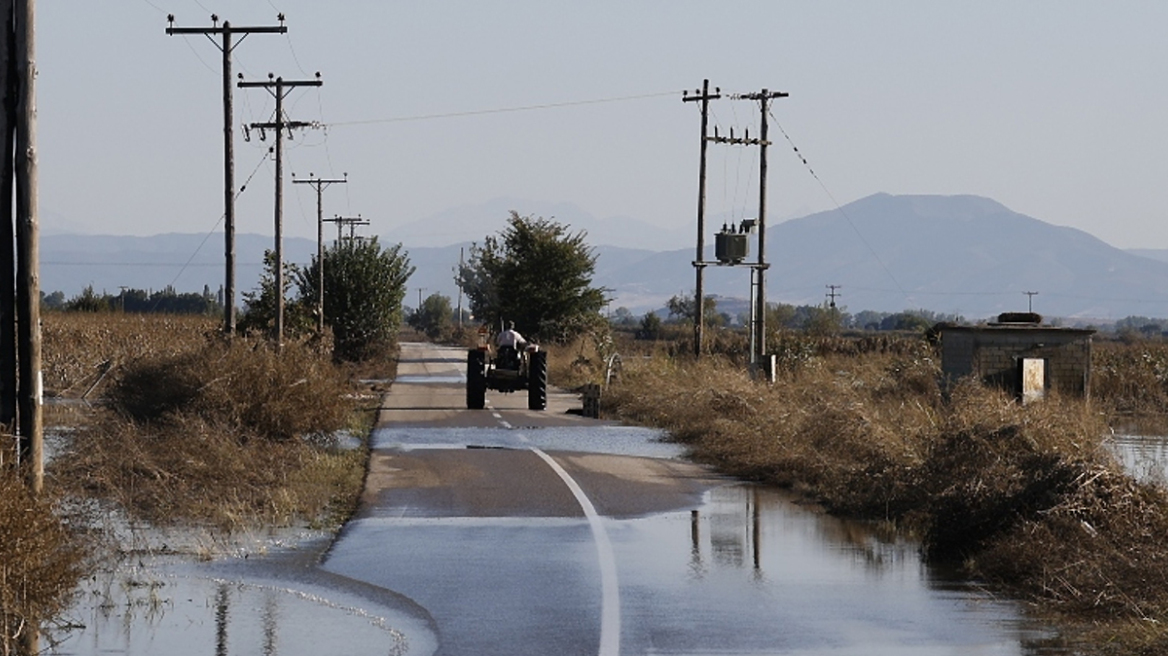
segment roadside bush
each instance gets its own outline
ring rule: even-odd
[[[120,369],[108,395],[109,407],[70,440],[65,452],[54,461],[50,472],[76,496],[110,499],[126,509],[131,516],[152,522],[205,521],[228,529],[256,520],[285,524],[295,518],[315,520],[337,505],[349,505],[361,482],[362,451],[340,452],[329,448],[332,434],[346,426],[354,409],[350,386],[329,360],[304,344],[289,343],[278,353],[265,341],[211,339],[192,352],[142,357]]]
[[[306,344],[289,342],[278,352],[266,342],[238,338],[233,340],[209,339],[201,349],[178,354],[143,358],[124,367],[118,374],[108,396],[110,407],[122,417],[140,423],[165,423],[179,414],[197,416],[209,422],[233,428],[242,434],[280,440],[330,433],[344,426],[352,406],[345,398],[350,389],[339,371]]]
[[[171,415],[165,423],[128,422],[110,413],[77,436],[68,450],[53,465],[50,472],[75,495],[110,500],[134,518],[158,525],[181,523],[204,523],[227,530],[253,525],[256,521],[274,525],[287,525],[298,519],[317,521],[341,513],[354,502],[361,483],[363,451],[356,450],[345,452],[319,448],[299,440],[275,442],[252,438],[235,426],[219,424],[188,413]]]

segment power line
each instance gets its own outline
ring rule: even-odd
[[[360,125],[381,124],[474,116],[539,110],[598,104],[621,102],[677,95],[680,91],[668,91],[655,93],[626,96],[521,106],[421,115],[402,117],[334,122],[323,124],[329,127],[340,127]]]
[[[768,110],[777,127],[810,174],[814,178],[843,217],[889,278],[903,295],[907,297],[908,293],[895,277],[857,227],[848,214],[836,199],[829,189],[812,168],[807,160],[799,150],[773,113]]]

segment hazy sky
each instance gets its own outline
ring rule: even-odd
[[[298,132],[286,149],[286,172],[350,177],[325,193],[325,215],[361,213],[378,233],[452,207],[506,197],[575,204],[599,217],[629,216],[662,226],[693,226],[696,206],[699,118],[696,103],[681,103],[681,93],[708,78],[726,94],[781,89],[791,97],[773,102],[773,115],[824,183],[814,179],[772,122],[767,213],[774,221],[834,207],[873,193],[978,194],[1045,221],[1083,229],[1118,247],[1168,248],[1168,2],[993,1],[589,1],[205,0],[53,0],[38,3],[40,193],[46,222],[101,234],[209,233],[222,216],[222,122],[220,52],[205,36],[166,36],[166,14],[174,13],[177,26],[205,26],[214,11],[237,26],[274,24],[278,10],[287,15],[288,35],[251,35],[235,49],[235,69],[253,81],[273,74],[304,80],[321,71],[324,87],[292,92],[285,105],[292,120],[319,121],[327,128]],[[757,148],[710,147],[709,211],[756,215]],[[235,141],[238,183],[257,173],[238,200],[238,231],[271,234],[274,164],[263,156],[272,142],[244,141]],[[315,196],[306,185],[287,184],[285,234],[315,237]],[[717,126],[758,133],[757,103],[726,99],[712,103]],[[271,121],[273,102],[265,90],[236,90],[236,124]],[[560,107],[493,113],[482,112],[539,105]]]

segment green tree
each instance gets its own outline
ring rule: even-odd
[[[506,228],[497,235],[487,236],[482,245],[472,244],[468,261],[459,269],[456,280],[467,295],[473,314],[480,320],[495,325],[502,320],[514,321],[520,333],[551,340],[562,340],[581,334],[602,319],[598,313],[606,302],[604,289],[591,286],[597,256],[586,243],[583,232],[571,233],[567,226],[544,218],[524,217],[512,211]]]
[[[273,250],[265,250],[264,259],[264,270],[260,277],[258,290],[242,293],[246,308],[237,323],[237,330],[242,333],[255,332],[274,334],[276,321],[277,309],[276,278],[275,274],[276,260]],[[313,327],[313,317],[308,305],[287,300],[294,281],[302,272],[300,267],[292,263],[284,262],[283,295],[285,299],[284,318],[284,335],[289,337],[301,336],[309,333]]]
[[[635,325],[636,321],[632,313],[627,307],[621,306],[615,310],[609,320],[611,324],[616,326],[627,327]]]
[[[375,237],[367,240],[347,239],[335,244],[324,252],[324,320],[332,329],[334,337],[334,356],[341,360],[354,361],[385,356],[395,344],[402,319],[402,305],[408,280],[415,270],[400,244],[383,249]],[[297,273],[301,305],[308,308],[317,308],[319,261],[313,256],[312,263]]]
[[[671,317],[692,325],[696,314],[695,294],[687,295],[676,295],[670,298],[666,305]],[[703,304],[704,326],[722,326],[729,323],[729,315],[717,312],[717,301],[715,296],[707,295]]]
[[[662,329],[662,322],[659,316],[653,312],[648,312],[643,317],[640,323],[640,328],[636,334],[636,339],[647,340],[656,340],[660,337]]]
[[[97,295],[91,285],[85,288],[82,293],[72,299],[66,304],[65,309],[69,311],[90,312],[103,312],[110,311],[112,308],[106,295]]]
[[[830,336],[838,334],[842,325],[843,316],[839,308],[823,306],[824,307],[810,307],[803,325],[803,329],[810,334],[818,336]]]
[[[408,322],[411,327],[423,333],[432,340],[437,340],[448,336],[452,326],[453,311],[449,297],[436,293],[426,298],[419,307],[410,314]]]

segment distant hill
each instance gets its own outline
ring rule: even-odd
[[[923,308],[977,319],[1027,307],[1026,291],[1039,292],[1033,298],[1034,310],[1051,317],[1108,320],[1131,315],[1168,316],[1168,264],[1117,249],[1082,231],[1050,224],[1014,212],[992,200],[974,196],[894,196],[879,193],[830,212],[823,212],[768,227],[766,238],[768,254],[767,296],[770,301],[797,304],[824,303],[827,284],[842,285],[840,303],[850,309],[890,311]],[[659,308],[671,295],[694,289],[693,249],[647,254],[633,262],[624,257],[619,266],[602,266],[597,280],[618,291],[615,304],[643,311],[655,299]],[[708,267],[706,282],[707,293],[747,298],[750,279],[745,268]]]
[[[46,292],[61,291],[71,298],[89,285],[99,292],[117,293],[122,286],[150,290],[159,290],[172,284],[178,292],[202,292],[204,285],[216,292],[224,282],[224,236],[221,232],[207,235],[173,233],[146,237],[63,234],[44,235],[41,239],[41,288]],[[237,234],[235,239],[237,302],[242,302],[241,293],[257,289],[265,250],[274,247],[273,237],[253,234]],[[314,240],[287,238],[283,246],[286,262],[307,263],[317,247]]]
[[[850,310],[898,311],[921,308],[978,319],[1028,307],[1025,291],[1034,291],[1034,310],[1048,317],[1112,320],[1131,315],[1168,317],[1168,261],[1160,261],[1154,251],[1127,252],[1110,246],[1083,231],[1053,225],[1014,212],[992,200],[974,196],[894,196],[879,193],[839,208],[768,226],[768,300],[797,304],[822,304],[828,284],[842,285],[840,303]],[[149,237],[50,235],[42,238],[42,289],[76,295],[86,284],[115,294],[120,285],[157,290],[171,283],[180,291],[202,291],[204,284],[215,290],[222,284],[223,235],[168,235]],[[557,218],[577,230],[586,230],[598,256],[595,283],[611,290],[613,308],[624,306],[637,313],[661,308],[672,295],[692,293],[695,285],[693,246],[664,251],[641,247],[653,230],[630,220],[622,223],[627,237],[613,245],[593,235],[606,230],[603,222],[577,224],[553,206],[519,211]],[[383,236],[383,244],[403,241],[417,272],[410,281],[405,303],[416,306],[418,290],[458,297],[453,277],[461,249],[504,226],[508,201],[504,199],[475,209],[451,210],[447,225],[435,218],[435,226],[454,226],[471,215],[479,216],[476,233],[451,246],[410,242],[408,230]],[[270,236],[237,235],[238,287],[240,293],[256,288],[264,249],[272,247]],[[749,296],[750,277],[747,267],[707,267],[706,291],[725,298],[722,307]],[[307,263],[316,243],[308,239],[286,239],[287,261]]]

